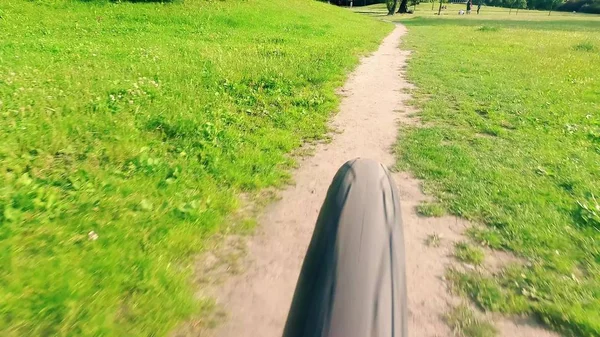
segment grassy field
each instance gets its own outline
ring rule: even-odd
[[[524,263],[507,267],[500,273],[490,276],[473,273],[450,273],[458,286],[484,309],[507,313],[530,314],[541,319],[558,331],[579,336],[600,336],[600,132],[600,17],[575,14],[521,11],[508,16],[508,9],[482,8],[482,15],[458,16],[458,10],[464,5],[451,5],[441,18],[433,14],[430,4],[421,4],[414,15],[393,17],[410,29],[403,46],[414,51],[407,71],[409,79],[417,85],[414,104],[421,108],[422,127],[404,127],[398,144],[399,168],[410,170],[425,181],[425,189],[437,196],[448,211],[485,225],[473,228],[468,234],[477,242],[495,249],[513,251]],[[372,7],[361,11],[380,16],[383,7]],[[457,256],[473,257],[464,247],[457,246]]]
[[[64,0],[48,1],[2,0],[0,8],[0,336],[162,336],[184,319],[199,313],[206,303],[195,300],[190,282],[191,257],[206,247],[211,235],[230,226],[224,220],[238,205],[238,195],[285,183],[294,161],[287,155],[307,140],[322,138],[326,130],[326,121],[338,103],[334,91],[346,74],[356,63],[359,55],[375,48],[392,26],[325,4],[302,0],[190,1],[167,4],[90,3]]]

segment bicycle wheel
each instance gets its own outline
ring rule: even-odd
[[[378,336],[407,337],[406,317],[407,312],[406,301],[404,242],[398,193],[394,182],[386,168],[374,161],[366,159],[355,159],[344,164],[338,171],[329,188],[316,225],[301,271],[283,335],[285,337],[355,337]]]

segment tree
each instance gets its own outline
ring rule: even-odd
[[[399,0],[386,0],[386,4],[388,12],[388,15],[392,15],[396,12],[395,11],[397,5],[397,1]]]
[[[441,15],[442,6],[443,0],[440,0],[439,3],[438,16]]]
[[[521,9],[527,8],[527,0],[516,0],[515,6],[517,10],[516,13],[517,16],[518,14],[519,9]]]
[[[413,12],[417,11],[416,10],[416,4],[417,6],[420,2],[420,0],[410,0],[410,6],[413,6]]]
[[[549,13],[548,15],[550,16],[553,9],[557,7],[558,5],[563,4],[561,3],[565,0],[549,0],[550,5],[549,8]]]
[[[511,13],[513,8],[516,4],[516,0],[506,0],[505,3],[509,8],[509,16]]]
[[[408,0],[402,0],[400,4],[400,6],[398,12],[399,13],[403,14],[408,12]]]

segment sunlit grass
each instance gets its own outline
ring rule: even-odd
[[[293,161],[286,155],[307,140],[320,138],[326,131],[326,122],[338,103],[334,90],[363,53],[373,49],[392,27],[326,4],[296,0],[188,1],[171,4],[100,4],[72,1],[36,1],[2,0],[0,6],[0,336],[161,336],[190,315],[209,309],[207,300],[197,301],[189,279],[191,256],[204,249],[214,233],[230,225],[223,219],[237,207],[237,194],[286,183]]]
[[[403,127],[398,144],[399,165],[414,172],[450,212],[488,226],[473,228],[469,233],[474,240],[495,249],[512,251],[523,259],[524,265],[511,267],[492,277],[470,273],[456,277],[458,285],[484,309],[508,313],[533,314],[557,330],[584,336],[600,335],[600,245],[598,196],[600,192],[600,61],[600,16],[578,14],[523,11],[509,15],[507,9],[482,8],[482,14],[458,15],[458,5],[451,5],[441,18],[433,14],[429,4],[421,4],[415,14],[385,18],[403,22],[410,30],[403,47],[414,51],[407,70],[408,79],[418,86],[414,93],[424,127]]]

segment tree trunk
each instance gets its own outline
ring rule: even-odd
[[[510,15],[512,11],[512,7],[510,7],[509,14]]]
[[[388,15],[394,15],[398,0],[387,0],[386,3],[386,4],[388,11]]]
[[[407,13],[408,11],[408,0],[402,0],[401,4],[400,5],[399,9],[397,13]]]
[[[440,0],[440,3],[438,12],[438,16],[442,15],[441,14],[442,6],[442,1],[444,0]]]
[[[434,8],[435,2],[436,1],[432,0],[432,9],[431,9],[433,12]]]

